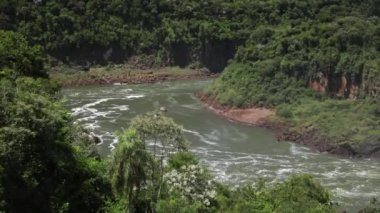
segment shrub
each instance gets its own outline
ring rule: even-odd
[[[276,115],[277,115],[284,118],[291,118],[293,115],[291,107],[290,107],[286,105],[281,105],[276,108]]]

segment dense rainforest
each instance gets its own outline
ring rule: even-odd
[[[319,71],[329,72],[331,71],[352,73],[360,68],[360,64],[366,61],[371,62],[363,70],[370,73],[377,68],[375,55],[379,44],[379,2],[375,0],[356,1],[352,0],[311,1],[287,0],[257,1],[245,0],[169,1],[163,0],[137,1],[46,1],[42,0],[30,1],[3,0],[0,6],[0,25],[2,29],[18,31],[34,44],[41,44],[45,51],[61,60],[95,63],[101,63],[107,61],[122,62],[134,55],[153,55],[152,59],[159,63],[166,63],[185,66],[193,63],[208,67],[213,71],[220,72],[227,64],[227,60],[234,58],[241,63],[260,61],[271,58],[274,65],[281,64],[282,72],[293,73],[297,78],[316,77]],[[350,59],[355,59],[355,64],[349,64]],[[239,53],[235,56],[237,49]]]
[[[126,63],[131,60],[139,60],[152,66],[206,67],[212,72],[222,72],[221,76],[204,91],[204,95],[226,107],[266,107],[276,111],[276,122],[285,122],[288,127],[282,136],[286,140],[309,143],[317,147],[323,142],[322,151],[333,151],[353,156],[377,157],[380,153],[380,0],[270,0],[266,1],[252,0],[111,0],[102,1],[52,0],[0,0],[0,212],[294,212],[336,212],[330,193],[308,175],[294,176],[283,182],[272,185],[258,182],[251,186],[244,186],[234,189],[217,182],[188,150],[181,128],[173,120],[158,113],[151,113],[134,118],[128,129],[118,132],[119,144],[110,159],[101,159],[96,149],[93,139],[84,129],[75,125],[68,111],[64,108],[59,96],[59,84],[48,79],[48,68],[61,63],[90,66],[95,64]],[[157,149],[148,150],[147,141],[157,141]],[[362,212],[377,212],[374,207],[369,206]]]

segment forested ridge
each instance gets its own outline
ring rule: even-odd
[[[47,52],[57,56],[64,61],[66,56],[72,60],[80,60],[76,57],[82,56],[84,60],[111,60],[122,61],[133,55],[144,54],[153,54],[156,60],[173,64],[187,65],[192,62],[198,62],[211,67],[215,71],[222,71],[227,60],[233,57],[237,48],[245,46],[246,54],[241,53],[239,59],[243,61],[261,59],[254,54],[256,44],[263,44],[262,54],[278,53],[296,58],[301,46],[311,50],[320,47],[322,53],[332,47],[332,54],[354,44],[360,47],[355,50],[371,46],[375,52],[379,41],[378,22],[379,4],[376,0],[356,1],[345,0],[323,1],[299,1],[295,0],[257,1],[240,0],[234,1],[221,0],[195,1],[169,1],[163,0],[141,1],[21,1],[5,0],[0,4],[1,12],[0,20],[2,29],[20,31],[30,42],[41,44]],[[298,58],[297,65],[307,59]],[[292,65],[290,57],[287,62]]]
[[[295,212],[337,212],[337,206],[332,202],[331,194],[309,175],[293,176],[281,183],[269,184],[259,181],[251,186],[243,186],[233,189],[215,180],[189,151],[180,126],[158,112],[150,113],[134,118],[129,127],[118,133],[119,144],[108,159],[101,159],[96,149],[94,140],[84,129],[75,125],[68,111],[64,108],[59,95],[59,85],[49,79],[48,68],[60,64],[92,64],[125,63],[136,55],[158,66],[205,67],[214,72],[224,72],[203,94],[226,107],[266,107],[274,110],[279,120],[289,126],[283,134],[284,139],[305,143],[305,139],[317,144],[322,141],[330,143],[327,152],[342,146],[349,156],[375,157],[379,155],[380,133],[380,102],[380,0],[270,0],[266,1],[252,0],[130,0],[83,1],[65,0],[1,0],[0,7],[0,212]],[[377,212],[376,206],[369,206],[361,212]],[[154,140],[156,149],[148,149],[147,142]]]
[[[266,88],[261,90],[282,90],[298,83],[341,96],[353,98],[368,95],[378,98],[380,36],[379,17],[380,3],[376,0],[357,1],[353,0],[313,1],[286,0],[258,1],[239,0],[235,1],[220,0],[196,1],[170,1],[162,0],[140,1],[20,1],[4,0],[0,6],[0,24],[1,29],[17,31],[24,35],[30,43],[42,45],[45,52],[64,62],[90,63],[123,62],[136,55],[145,55],[158,64],[188,66],[207,66],[211,71],[220,72],[225,68],[229,59],[233,64],[227,70],[225,77],[234,82],[227,82],[216,88],[223,96],[217,99],[223,103],[238,105],[275,105],[284,100],[264,100],[256,95],[235,92],[241,87],[260,83],[260,80],[266,81]],[[267,82],[265,78],[274,78],[282,82],[283,88],[271,88],[271,84],[276,84],[276,80]],[[290,96],[297,97],[301,92],[296,89],[289,90]],[[238,100],[247,95],[250,99]]]
[[[165,1],[161,0],[141,1],[21,1],[4,0],[0,5],[0,25],[1,29],[17,31],[24,35],[30,43],[41,45],[46,53],[64,62],[90,63],[123,62],[136,55],[144,55],[156,63],[166,65],[195,66],[205,66],[215,72],[221,72],[231,62],[224,77],[220,78],[221,86],[215,85],[218,100],[222,103],[236,105],[258,105],[273,106],[285,101],[288,102],[304,93],[296,85],[309,86],[336,96],[353,98],[369,95],[378,99],[379,87],[379,72],[380,30],[379,23],[380,3],[376,0],[357,1],[353,0],[313,1],[286,0],[258,1],[239,0],[235,1],[220,0],[216,1]],[[288,93],[291,98],[287,100],[265,97],[265,92],[255,92],[261,89],[270,92],[282,91]],[[247,86],[261,85],[261,81],[265,81],[265,86],[259,89],[239,90]],[[281,80],[281,87],[272,86]],[[257,95],[251,95],[252,90]]]

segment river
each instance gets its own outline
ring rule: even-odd
[[[190,144],[191,151],[198,156],[202,163],[206,165],[218,180],[234,185],[239,185],[253,182],[258,178],[265,178],[269,181],[278,181],[283,180],[292,174],[309,173],[332,191],[335,200],[351,212],[365,206],[372,197],[380,197],[380,162],[373,160],[343,158],[324,153],[317,153],[303,146],[287,142],[277,142],[272,132],[266,129],[246,126],[231,122],[202,107],[195,97],[193,93],[210,83],[210,81],[179,81],[153,84],[107,86],[95,86],[71,88],[64,89],[62,92],[73,115],[77,122],[101,137],[102,142],[99,146],[99,150],[103,156],[108,156],[117,144],[114,132],[127,127],[130,119],[139,114],[159,109],[163,105],[169,110],[164,114],[173,118],[177,123],[181,125]]]

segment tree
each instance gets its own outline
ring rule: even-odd
[[[132,119],[129,129],[124,130],[118,134],[119,143],[113,155],[111,165],[110,174],[115,195],[128,199],[129,211],[137,211],[137,209],[153,209],[159,197],[160,197],[163,184],[164,165],[164,161],[168,159],[172,152],[179,152],[187,150],[182,128],[176,124],[173,120],[158,113],[149,113]],[[148,194],[150,196],[140,197],[141,194]]]
[[[0,30],[0,77],[11,77],[14,79],[20,76],[27,76],[36,78],[39,77],[46,78],[48,76],[44,67],[45,57],[42,50],[39,46],[30,46],[24,37],[20,34],[14,32],[8,31],[4,31]]]
[[[175,123],[173,119],[167,117],[158,112],[153,112],[140,116],[138,116],[131,121],[130,127],[136,130],[139,135],[144,143],[148,145],[149,142],[153,142],[153,146],[154,150],[153,155],[155,156],[159,153],[156,153],[157,149],[160,154],[169,154],[170,149],[174,149],[174,151],[187,151],[187,145],[182,131],[182,127]]]
[[[129,212],[135,212],[137,208],[143,209],[143,205],[138,206],[140,193],[146,185],[152,168],[151,166],[152,158],[151,154],[146,150],[145,146],[134,129],[128,129],[118,134],[119,143],[112,157],[111,167],[110,171],[112,187],[115,194],[121,199],[127,199],[128,207]]]
[[[86,156],[78,146],[73,144],[73,137],[77,141],[82,140],[75,131],[67,110],[51,96],[44,91],[38,91],[37,87],[25,86],[36,84],[35,80],[29,78],[23,79],[19,78],[15,83],[5,79],[0,79],[0,96],[1,100],[0,107],[2,116],[0,122],[0,167],[1,171],[0,178],[0,211],[13,212],[48,212],[63,211],[76,212],[80,211],[95,212],[105,204],[106,197],[110,194],[109,185],[104,172],[104,164],[95,158]]]
[[[187,149],[186,141],[183,134],[181,127],[175,123],[173,119],[164,116],[160,113],[152,112],[154,113],[148,113],[144,115],[139,116],[132,120],[131,124],[131,128],[135,128],[144,143],[144,144],[148,145],[149,142],[153,142],[153,161],[158,161],[158,166],[159,170],[157,171],[155,166],[152,167],[152,194],[155,201],[160,194],[161,187],[163,182],[162,177],[164,170],[164,160],[169,158],[171,152],[186,151]],[[159,177],[158,184],[155,179],[156,174],[160,174]],[[156,164],[156,162],[152,162],[152,166]]]

